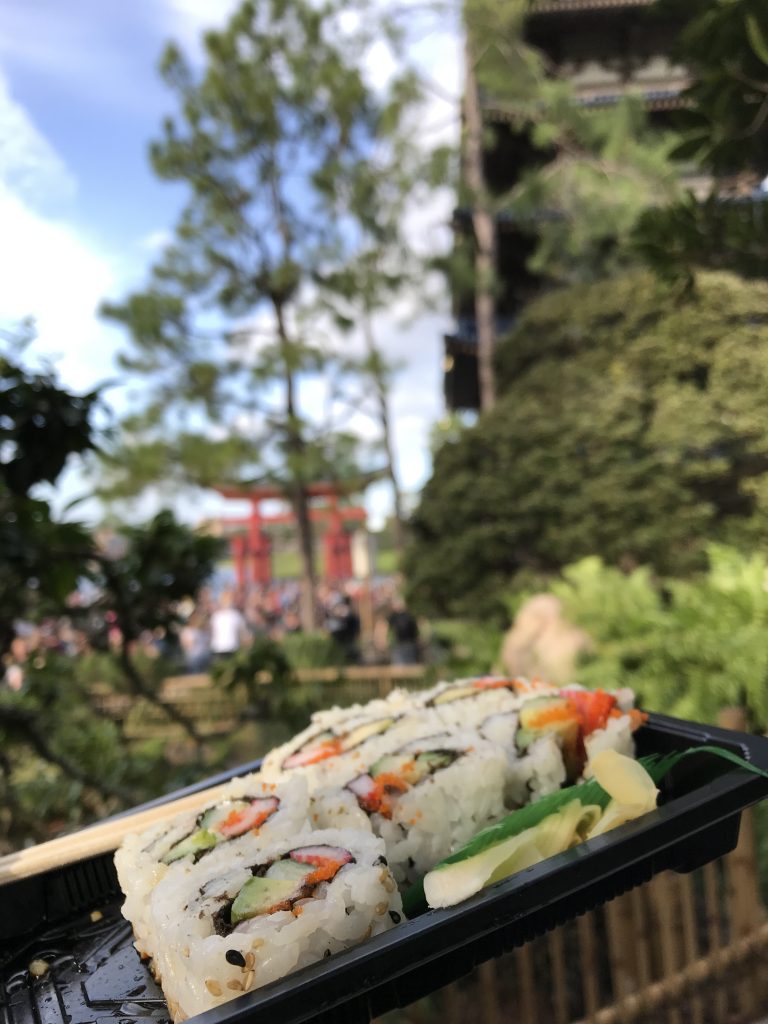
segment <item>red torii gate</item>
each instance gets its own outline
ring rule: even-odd
[[[296,522],[293,512],[284,512],[266,516],[261,511],[261,502],[267,500],[286,500],[285,490],[275,485],[262,484],[251,486],[216,486],[215,490],[225,498],[251,502],[251,512],[248,517],[220,519],[222,527],[244,528],[244,532],[236,532],[229,538],[238,589],[245,590],[247,576],[255,584],[267,584],[272,581],[271,540],[263,526],[270,524],[286,524]],[[308,498],[326,498],[328,503],[321,507],[309,507],[310,522],[328,522],[323,538],[325,578],[329,581],[340,581],[352,577],[351,538],[344,528],[344,522],[365,522],[367,515],[365,509],[357,506],[339,506],[339,498],[362,489],[381,474],[375,473],[359,479],[347,481],[322,481],[309,484],[306,489]]]

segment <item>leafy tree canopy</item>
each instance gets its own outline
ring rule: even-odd
[[[707,540],[720,540],[745,548],[763,541],[768,533],[768,421],[764,411],[768,380],[768,286],[744,282],[728,274],[701,273],[695,298],[682,304],[677,294],[647,273],[635,273],[609,282],[555,292],[529,306],[514,333],[500,346],[498,368],[502,391],[497,409],[437,451],[432,479],[427,483],[413,521],[415,541],[406,564],[414,600],[431,611],[469,613],[494,607],[500,590],[519,574],[551,572],[585,555],[597,553],[608,562],[625,566],[647,563],[664,573],[684,573],[701,566]]]
[[[681,140],[672,155],[712,174],[711,194],[706,202],[697,202],[692,193],[666,205],[659,205],[661,197],[638,220],[635,240],[641,256],[664,279],[692,284],[695,268],[728,268],[744,276],[764,278],[768,273],[768,249],[765,243],[768,214],[760,184],[768,172],[768,18],[764,0],[660,0],[659,10],[683,15],[688,21],[674,48],[674,58],[692,70],[693,82],[684,94],[689,104],[677,117]]]
[[[13,635],[13,621],[34,609],[61,608],[67,595],[75,588],[78,576],[83,573],[92,546],[87,532],[77,523],[56,521],[47,502],[30,494],[37,484],[55,482],[71,456],[89,452],[96,448],[91,419],[98,397],[96,391],[80,397],[60,387],[52,370],[33,371],[24,367],[15,356],[0,353],[0,654],[5,650]],[[17,353],[24,348],[24,336],[15,330],[0,337],[7,342],[8,353]]]

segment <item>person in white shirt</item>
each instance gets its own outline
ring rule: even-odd
[[[211,652],[214,658],[219,659],[232,655],[239,650],[245,639],[247,631],[246,623],[242,614],[234,605],[234,595],[228,591],[223,593],[217,606],[211,615],[210,624],[211,635],[210,646]]]

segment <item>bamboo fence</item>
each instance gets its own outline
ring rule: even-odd
[[[768,1014],[768,923],[754,874],[746,871],[743,839],[734,853],[687,876],[666,871],[648,883],[480,968],[413,1007],[381,1019],[379,1024],[397,1020],[431,1024],[441,1021],[479,1021],[483,1024],[657,1024],[751,1024]]]

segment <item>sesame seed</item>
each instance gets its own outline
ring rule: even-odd
[[[396,911],[390,910],[389,915],[394,924],[398,924],[402,919],[400,914]]]
[[[48,962],[42,959],[35,959],[30,962],[28,966],[29,973],[35,977],[43,977],[48,972],[49,968]]]
[[[236,979],[234,979],[227,982],[227,988],[233,991],[243,991],[243,986],[242,982]]]
[[[385,890],[389,893],[393,893],[396,888],[396,884],[392,878],[388,877],[383,883]]]
[[[235,949],[226,950],[225,957],[226,961],[230,964],[242,968],[246,966],[246,959],[240,951]]]
[[[254,970],[255,962],[255,957],[253,953],[249,952],[245,956],[243,965],[240,965],[246,967],[250,971]]]
[[[386,912],[389,905],[385,902],[381,902],[375,906],[375,912],[377,916],[383,916]]]
[[[254,983],[255,973],[250,971],[245,977],[243,983],[243,987],[245,991],[250,990]]]
[[[103,919],[103,914],[100,910],[95,910],[91,912],[90,917],[91,922],[95,923]]]
[[[211,979],[205,979],[205,985],[207,989],[212,995],[217,996],[221,996],[222,992],[221,986],[217,980]]]

